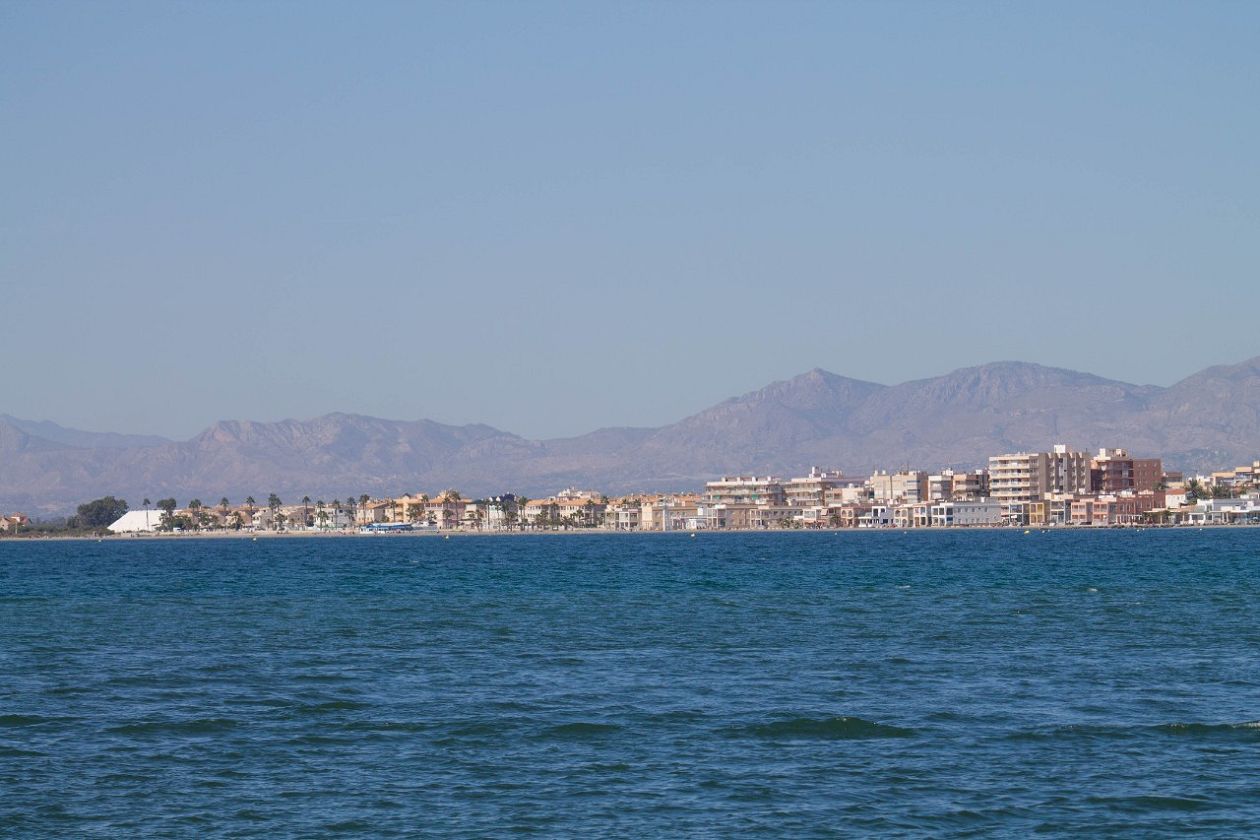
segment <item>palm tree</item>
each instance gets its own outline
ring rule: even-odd
[[[311,523],[310,521],[309,506],[311,502],[309,495],[304,495],[302,500],[303,506],[303,526],[308,527]]]
[[[269,494],[267,505],[272,514],[273,530],[279,530],[282,523],[279,513],[282,503],[277,494],[273,492]]]
[[[194,526],[199,529],[200,523],[200,514],[203,506],[200,499],[195,498],[189,501],[188,507]]]
[[[515,519],[518,524],[519,522],[520,530],[525,530],[525,522],[524,517],[525,507],[530,500],[527,496],[519,495],[515,497],[516,504]]]
[[[145,510],[146,514],[146,528],[150,527],[149,526],[149,510],[152,504],[151,500],[147,497],[143,499],[143,506]]]
[[[251,495],[246,497],[245,503],[249,510],[252,516],[255,509],[256,502],[255,498]]]
[[[228,516],[230,505],[229,501],[226,497],[222,497],[219,501],[219,507],[224,530],[226,530],[228,526]]]

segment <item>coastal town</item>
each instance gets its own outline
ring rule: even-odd
[[[170,497],[129,509],[125,502],[106,497],[113,506],[106,530],[118,534],[169,533],[315,533],[619,531],[634,532],[879,528],[1194,526],[1260,524],[1260,461],[1193,477],[1164,469],[1160,458],[1137,458],[1122,449],[1102,449],[1089,454],[1058,443],[1045,451],[990,456],[987,466],[971,470],[878,470],[862,477],[816,468],[798,477],[732,475],[707,482],[702,492],[644,493],[611,497],[596,490],[569,488],[542,499],[512,493],[468,499],[455,489],[377,499],[367,494],[343,499],[303,499],[285,502],[273,493],[261,502],[250,496],[235,504],[225,497],[211,503],[196,499],[181,507]],[[19,533],[31,523],[23,513],[0,517],[0,533]]]

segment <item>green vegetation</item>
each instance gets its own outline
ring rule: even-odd
[[[126,501],[112,496],[106,496],[77,506],[77,527],[89,530],[96,529],[104,529],[125,514],[129,509]]]

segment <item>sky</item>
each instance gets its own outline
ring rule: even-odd
[[[579,434],[604,425],[663,425],[731,396],[816,368],[889,384],[1010,358],[1165,386],[1202,368],[1260,354],[1260,3],[717,3],[44,3],[0,2],[0,357],[6,365],[0,412],[95,430],[190,436],[218,419],[308,418],[332,411],[489,424],[534,438]]]

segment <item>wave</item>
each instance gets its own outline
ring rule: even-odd
[[[836,740],[890,738],[909,738],[917,734],[914,730],[880,723],[853,716],[834,716],[821,718],[795,717],[747,727],[741,732],[764,738],[813,739]]]
[[[0,718],[0,727],[24,727],[67,722],[73,720],[72,718],[56,717],[50,717],[38,715],[10,714],[2,714]]]
[[[573,722],[549,727],[541,733],[541,737],[554,739],[579,740],[609,736],[621,731],[621,727],[614,724],[587,722]]]
[[[1209,810],[1220,806],[1206,798],[1148,794],[1144,795],[1117,797],[1093,796],[1087,798],[1088,803],[1104,805],[1122,810],[1138,812],[1153,811],[1196,811]]]
[[[1152,731],[1175,735],[1205,736],[1228,735],[1249,735],[1260,738],[1260,721],[1247,721],[1238,723],[1224,723],[1210,724],[1194,722],[1162,724],[1150,727]]]
[[[223,718],[199,718],[199,719],[168,721],[143,721],[125,724],[109,728],[105,731],[110,734],[128,735],[170,734],[183,735],[213,734],[235,728],[240,724],[237,720]]]
[[[1148,737],[1153,735],[1195,738],[1260,739],[1260,721],[1249,721],[1238,723],[1220,723],[1178,722],[1149,725],[1076,724],[1043,729],[1025,730],[1011,733],[1008,737],[1017,740],[1056,740],[1075,737],[1111,739]]]
[[[357,701],[346,699],[339,699],[315,703],[304,703],[292,707],[293,714],[316,715],[342,711],[357,711],[369,708],[367,704]]]

